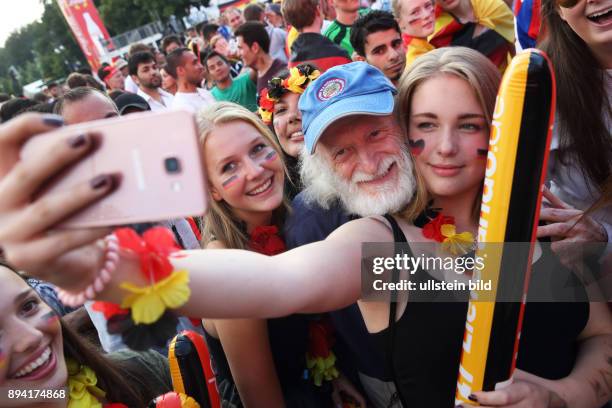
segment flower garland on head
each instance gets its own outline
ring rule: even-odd
[[[287,92],[292,92],[298,94],[303,94],[307,86],[313,81],[321,75],[320,71],[310,64],[301,64],[290,69],[288,78],[283,79],[276,77],[271,79],[268,83],[268,87],[263,89],[260,93],[258,100],[258,112],[263,121],[268,125],[272,123],[272,117],[275,103],[279,101],[283,94]]]
[[[423,226],[422,233],[424,237],[442,243],[442,248],[450,252],[454,255],[463,255],[472,250],[475,242],[473,234],[467,231],[460,233],[456,233],[455,219],[451,216],[445,216],[440,213]]]

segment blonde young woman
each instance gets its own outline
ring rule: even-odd
[[[216,103],[198,114],[198,124],[209,184],[210,210],[203,220],[203,243],[206,249],[244,249],[268,255],[276,255],[284,250],[284,244],[279,234],[287,207],[284,200],[285,169],[280,148],[270,130],[251,112],[235,103]],[[307,349],[308,330],[306,318],[298,315],[275,319],[205,319],[203,323],[209,347],[214,360],[220,395],[227,407],[280,407],[284,406],[299,407],[318,406],[314,390],[302,378],[305,367],[305,356]]]
[[[424,236],[424,230],[412,224],[416,214],[405,210],[393,215],[364,218],[344,224],[324,241],[308,245],[271,257],[248,251],[226,250],[189,251],[171,259],[173,267],[190,271],[190,286],[195,294],[180,310],[183,314],[226,318],[279,316],[299,312],[318,312],[337,309],[355,302],[360,296],[362,242],[408,241],[410,249],[434,242]],[[488,125],[493,109],[499,75],[495,67],[479,53],[464,48],[448,48],[433,51],[418,59],[401,80],[399,98],[417,168],[425,181],[432,204],[445,216],[452,217],[457,231],[476,234],[477,222],[475,215],[485,171],[483,154],[488,142]],[[476,393],[471,397],[483,406],[528,407],[555,407],[570,406],[596,408],[604,404],[612,394],[608,386],[612,372],[606,357],[610,355],[612,323],[605,305],[583,303],[559,312],[555,307],[541,314],[528,307],[524,334],[513,384],[502,390]],[[395,315],[387,302],[357,302],[368,330],[380,341],[404,405],[447,407],[453,406],[466,303],[416,303],[400,298]],[[0,240],[10,258],[27,266],[32,273],[74,290],[86,284],[97,268],[98,253],[92,254],[92,247],[78,248],[98,236],[93,230],[64,236],[71,243],[52,250],[43,246],[50,241],[57,246],[61,237],[54,235],[39,238],[57,219],[108,192],[105,188],[94,190],[84,186],[70,198],[56,197],[56,203],[46,203],[47,222],[27,222],[31,211],[0,193],[0,210],[9,224],[20,225],[19,236],[12,237],[10,226],[0,228]],[[25,171],[35,180],[44,178],[55,172],[33,161],[19,164],[2,181],[0,191],[21,197],[27,196],[39,184],[34,181],[29,189],[12,181]],[[36,126],[17,123],[0,133],[0,140],[20,140],[37,131]],[[138,264],[123,256],[117,270],[117,280],[138,280]],[[60,151],[53,156],[58,167],[80,155]],[[114,284],[102,296],[117,302],[124,296]],[[571,325],[559,324],[552,319],[556,313],[562,317],[567,310],[571,315]],[[555,364],[553,372],[546,373],[549,364]],[[537,265],[532,276],[539,278]],[[414,203],[406,203],[406,208],[415,208]],[[521,371],[524,366],[535,373]],[[13,167],[5,164],[5,172]]]

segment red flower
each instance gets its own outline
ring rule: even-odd
[[[103,313],[106,320],[109,320],[112,316],[120,314],[126,314],[130,311],[127,309],[123,309],[118,305],[113,303],[100,301],[97,301],[92,304],[92,310]]]
[[[109,403],[104,405],[104,408],[128,408],[128,406],[124,404],[120,403]]]
[[[267,111],[272,112],[274,109],[275,101],[269,97],[267,88],[265,88],[261,90],[260,94],[259,107]]]
[[[309,323],[308,354],[313,358],[321,357],[323,358],[327,358],[335,341],[333,334],[333,328],[328,320],[327,319],[320,321],[314,321]]]
[[[428,222],[423,228],[422,233],[426,238],[434,240],[438,242],[443,242],[444,238],[441,232],[441,226],[445,224],[455,224],[454,217],[450,216],[443,216],[442,214],[438,214],[435,218]]]
[[[278,228],[275,226],[259,226],[252,231],[249,243],[249,248],[256,252],[267,255],[275,255],[283,252],[287,249],[284,242],[278,235]]]
[[[115,235],[118,239],[121,249],[130,250],[139,256],[141,269],[144,276],[148,279],[152,277],[155,282],[159,281],[170,275],[174,269],[168,259],[168,256],[174,252],[179,251],[180,247],[175,242],[173,234],[165,228],[161,227],[156,227],[146,231],[142,238],[133,230],[129,228],[122,228],[114,231]]]

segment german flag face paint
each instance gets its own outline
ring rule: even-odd
[[[412,140],[414,139],[408,139],[409,147],[410,147],[410,151],[413,156],[419,156],[422,152],[425,146],[425,141],[422,139]]]
[[[41,318],[42,321],[44,325],[49,326],[56,324],[59,322],[59,316],[53,311],[49,311],[49,312],[44,314]]]
[[[2,348],[0,348],[0,370],[4,369],[6,367],[7,363],[7,358]]]
[[[227,189],[228,188],[230,188],[237,180],[238,182],[238,177],[237,175],[233,175],[227,179],[222,183],[222,186]]]
[[[277,158],[277,154],[275,150],[273,150],[271,151],[265,155],[264,159],[267,163],[268,162],[275,160]]]

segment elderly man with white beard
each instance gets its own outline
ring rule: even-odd
[[[356,62],[331,68],[308,87],[299,102],[305,143],[301,156],[300,171],[304,189],[292,202],[293,209],[285,226],[285,239],[289,249],[324,239],[339,226],[355,218],[398,212],[412,198],[416,188],[412,159],[407,152],[405,135],[394,113],[394,97],[396,89],[381,71],[364,62]],[[384,356],[378,352],[367,331],[358,307],[354,305],[330,314],[339,341],[335,350],[338,354],[340,368],[353,381],[360,380],[372,407],[401,407],[390,373],[384,371]]]

